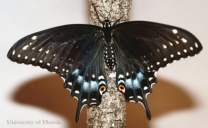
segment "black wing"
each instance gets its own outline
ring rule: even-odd
[[[128,22],[124,23],[114,26],[113,34],[116,39],[116,43],[117,41],[120,48],[125,49],[125,54],[129,54],[137,63],[142,68],[145,70],[150,71],[156,71],[160,68],[165,66],[169,63],[173,62],[174,60],[178,60],[181,58],[185,58],[189,56],[192,56],[198,53],[202,50],[202,46],[199,41],[194,35],[187,31],[183,29],[176,27],[157,23],[140,21],[137,21],[133,22]]]
[[[55,72],[65,79],[64,87],[71,90],[71,96],[78,98],[78,105],[77,112],[76,121],[78,121],[81,108],[86,104],[88,105],[93,104],[100,104],[101,100],[101,96],[103,92],[107,89],[106,80],[103,63],[103,48],[104,43],[101,36],[100,29],[102,28],[91,25],[66,25],[41,31],[27,36],[19,40],[10,50],[7,55],[9,59],[18,63],[31,64],[35,66],[39,66],[43,68],[47,69],[52,72]]]
[[[117,75],[117,83],[118,89],[122,91],[125,95],[127,101],[131,101],[140,102],[144,105],[149,120],[151,117],[147,102],[145,96],[152,91],[151,85],[155,83],[157,80],[154,74],[158,69],[167,65],[175,60],[179,60],[180,58],[184,58],[188,56],[192,56],[198,53],[202,50],[202,46],[196,37],[189,32],[180,28],[156,23],[148,22],[137,21],[133,22],[128,22],[116,25],[113,29],[113,36],[114,46],[116,51],[116,55]]]
[[[139,102],[142,103],[142,104],[146,110],[146,112],[148,119],[151,119],[151,115],[150,112],[146,98],[147,94],[151,93],[152,91],[152,84],[156,83],[157,81],[156,77],[154,72],[148,72],[142,69],[129,55],[125,53],[125,49],[120,49],[119,45],[118,44],[122,42],[116,42],[114,46],[115,47],[116,57],[116,82],[118,90],[124,93],[126,100],[129,102],[133,101],[137,103]],[[115,40],[117,40],[116,37]]]

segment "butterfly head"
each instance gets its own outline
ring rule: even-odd
[[[102,22],[103,28],[111,28],[111,21],[107,19],[106,20]]]

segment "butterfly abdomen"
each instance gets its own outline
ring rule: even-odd
[[[115,66],[115,51],[113,46],[109,46],[105,45],[103,50],[104,54],[105,64],[106,62],[107,67],[111,70],[113,70]]]

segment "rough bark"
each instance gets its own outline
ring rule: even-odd
[[[87,119],[88,127],[91,128],[125,128],[126,124],[126,104],[124,96],[119,92],[117,91],[116,84],[116,72],[112,71],[107,68],[105,68],[107,79],[108,84],[108,88],[107,92],[103,94],[101,104],[97,106],[93,106],[88,109],[87,115]],[[131,7],[132,0],[89,0],[90,6],[90,23],[94,25],[102,26],[102,25],[99,20],[94,8],[92,5],[92,2],[96,8],[98,12],[99,17],[102,21],[107,19],[113,22],[119,19],[120,19],[118,23],[125,22],[129,20],[129,16]]]

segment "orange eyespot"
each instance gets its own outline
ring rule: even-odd
[[[125,86],[122,84],[121,83],[118,87],[118,91],[123,92],[121,93],[125,93]]]
[[[106,86],[102,85],[101,85],[99,89],[99,91],[101,95],[107,90]]]

